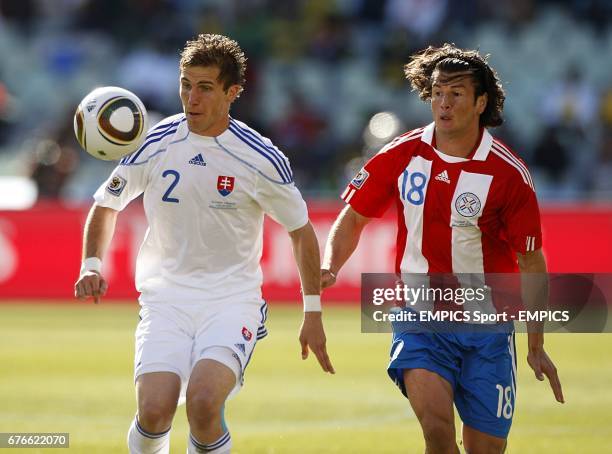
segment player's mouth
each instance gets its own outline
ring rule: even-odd
[[[441,115],[437,118],[439,119],[439,124],[444,125],[448,125],[452,124],[453,117],[450,115]]]

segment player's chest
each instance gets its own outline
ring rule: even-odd
[[[209,150],[193,146],[174,151],[158,161],[149,175],[148,195],[158,199],[160,206],[169,206],[183,204],[194,209],[207,209],[231,210],[243,208],[252,203],[255,183],[253,174],[244,167],[231,158]]]
[[[449,163],[439,160],[428,160],[417,155],[409,162],[397,179],[397,190],[406,216],[422,217],[424,223],[434,223],[438,222],[451,227],[475,227],[480,224],[492,222],[501,208],[499,196],[499,177],[474,163]]]

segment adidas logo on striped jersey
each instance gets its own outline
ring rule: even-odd
[[[444,170],[435,177],[435,180],[442,181],[448,184],[450,184],[450,180],[448,174],[446,170]]]
[[[189,159],[189,164],[197,165],[202,166],[206,166],[206,163],[203,158],[200,152],[197,155],[190,160]]]

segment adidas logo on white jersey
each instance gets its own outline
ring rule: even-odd
[[[202,153],[199,153],[189,161],[189,164],[197,165],[202,166],[206,166],[206,163],[203,158],[201,154]]]
[[[444,170],[435,177],[435,180],[442,181],[448,184],[450,184],[450,180],[448,174],[446,170]]]

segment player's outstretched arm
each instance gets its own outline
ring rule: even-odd
[[[315,355],[323,370],[330,373],[335,373],[326,349],[326,338],[323,326],[320,302],[320,266],[319,245],[312,224],[309,222],[302,227],[289,233],[292,241],[294,255],[298,266],[304,299],[304,317],[300,331],[299,339],[302,351],[302,359],[306,359],[310,348]]]
[[[526,308],[531,311],[547,309],[549,292],[546,263],[541,248],[536,251],[528,252],[524,254],[518,254],[518,259],[521,275],[523,300]],[[561,403],[565,403],[562,388],[556,367],[544,348],[544,341],[543,322],[527,322],[528,336],[528,354],[527,359],[528,363],[533,370],[537,379],[543,381],[545,376],[547,377],[556,400]]]
[[[362,230],[368,224],[371,219],[363,216],[358,213],[348,204],[339,214],[330,231],[326,244],[321,272],[321,289],[324,289],[335,284],[337,274],[346,261],[347,261],[357,247]]]
[[[99,206],[95,203],[89,212],[84,231],[83,250],[83,263],[78,280],[75,284],[75,297],[81,300],[85,300],[89,297],[93,297],[96,304],[99,302],[100,297],[105,295],[108,286],[100,272],[101,260],[108,248],[114,232],[118,211],[113,209]]]

